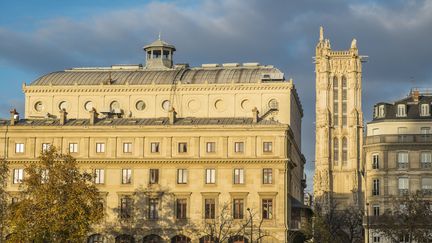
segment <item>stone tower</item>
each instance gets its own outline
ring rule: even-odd
[[[321,26],[319,41],[316,47],[315,65],[316,81],[316,142],[314,186],[314,195],[317,201],[322,203],[324,207],[332,200],[339,207],[350,204],[361,205],[361,177],[360,168],[362,156],[363,118],[361,104],[362,56],[358,55],[357,42],[353,39],[349,50],[339,51],[332,50],[328,39],[324,39],[323,29]]]

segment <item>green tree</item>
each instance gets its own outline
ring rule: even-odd
[[[8,203],[7,202],[8,195],[5,189],[8,176],[8,171],[9,171],[6,160],[0,160],[0,243],[4,239],[5,227],[6,218],[7,210]]]
[[[27,242],[31,240],[35,240],[35,242],[82,242],[91,229],[92,225],[97,224],[103,217],[102,202],[98,190],[93,183],[93,175],[79,170],[76,161],[72,156],[60,154],[54,147],[41,155],[38,162],[30,165],[25,170],[25,177],[21,187],[19,201],[11,205],[10,212],[8,219],[10,230],[13,234],[10,239],[14,242]]]

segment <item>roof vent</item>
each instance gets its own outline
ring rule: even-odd
[[[221,65],[224,67],[238,67],[241,65],[238,63],[225,63]]]
[[[202,64],[202,67],[205,68],[213,68],[220,67],[220,65],[218,64]]]

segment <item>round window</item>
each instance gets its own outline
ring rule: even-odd
[[[275,99],[271,99],[268,103],[268,107],[271,109],[278,109],[278,101]]]
[[[61,110],[65,109],[66,111],[68,107],[68,103],[65,101],[63,101],[59,103],[59,109]]]
[[[87,101],[84,106],[84,107],[86,111],[90,111],[94,108],[93,103],[92,101]]]
[[[40,112],[44,110],[44,107],[42,102],[40,101],[39,101],[35,103],[34,108],[36,111]]]
[[[116,110],[120,109],[120,103],[117,101],[113,101],[112,103],[111,101],[110,108],[112,111],[114,110]]]
[[[224,101],[220,99],[219,99],[217,100],[216,100],[214,105],[216,110],[219,111],[224,111],[226,107]]]
[[[135,106],[138,111],[143,111],[146,107],[146,105],[144,101],[140,100],[136,102],[136,106]]]
[[[251,105],[251,103],[248,99],[244,99],[241,103],[241,108],[245,110],[249,110]]]
[[[169,111],[171,105],[169,100],[166,100],[162,102],[162,106],[163,110],[168,111]]]

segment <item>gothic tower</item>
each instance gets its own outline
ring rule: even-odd
[[[314,187],[314,196],[324,207],[331,201],[340,207],[347,205],[361,205],[361,177],[360,168],[362,156],[363,116],[361,105],[362,56],[359,57],[356,40],[352,40],[350,49],[345,51],[332,51],[329,39],[324,39],[323,29],[321,26],[319,41],[316,47],[315,65],[316,81],[316,141]]]

